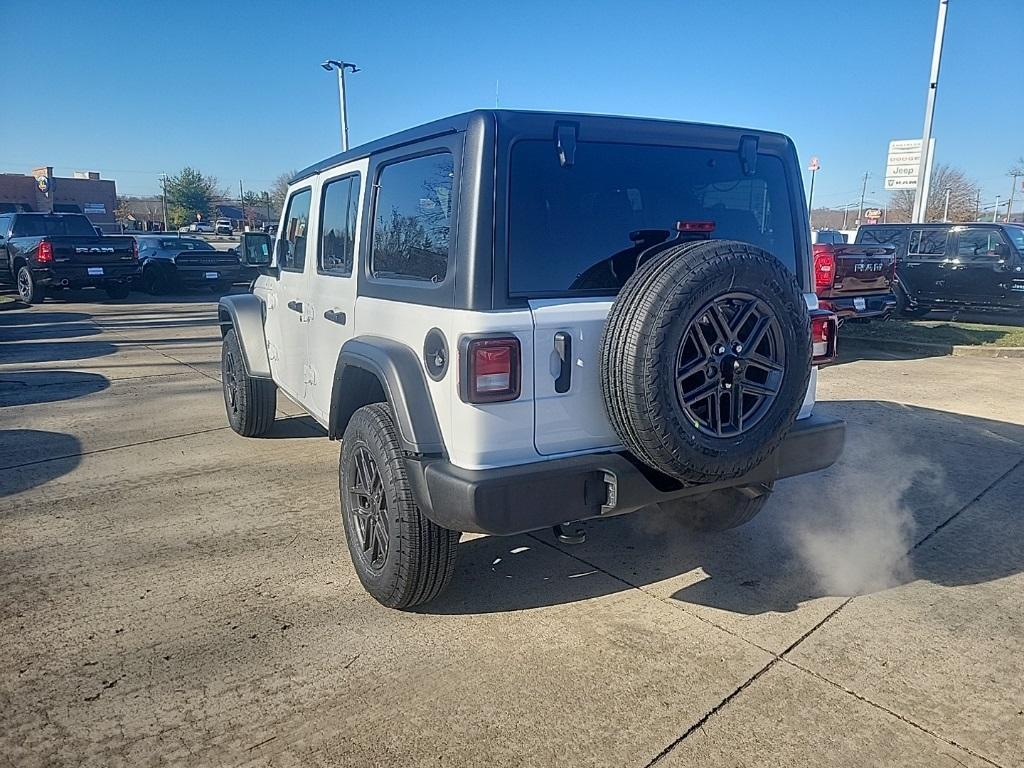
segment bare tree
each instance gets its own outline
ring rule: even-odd
[[[950,189],[949,220],[954,222],[973,221],[976,217],[979,185],[961,170],[946,164],[939,164],[933,169],[925,217],[925,221],[942,221],[945,208],[945,190]],[[911,190],[900,190],[892,194],[888,214],[888,222],[909,222],[912,217],[915,191]]]
[[[296,175],[297,171],[291,170],[283,173],[276,177],[270,188],[270,196],[275,208],[279,209],[283,208],[290,179]]]

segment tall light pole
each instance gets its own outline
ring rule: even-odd
[[[997,220],[998,212],[1000,205],[1000,201],[1001,197],[997,194],[993,213],[993,217],[992,221],[994,224]]]
[[[348,133],[347,106],[345,88],[345,70],[348,69],[354,73],[361,70],[354,64],[337,60],[326,60],[321,65],[326,71],[337,70],[341,135],[341,148],[344,153],[349,148]]]
[[[808,204],[809,224],[811,224],[811,218],[813,214],[813,196],[816,172],[820,169],[820,163],[817,156],[811,156],[808,169],[811,173],[810,188],[808,198]]]
[[[924,222],[926,215],[930,181],[931,155],[931,136],[935,103],[938,83],[944,34],[949,0],[939,0],[939,5],[932,60],[921,149],[917,191],[912,218],[912,222]]]
[[[943,221],[944,223],[949,221],[949,209],[951,189],[950,187],[946,187],[945,192],[944,212],[943,217]]]

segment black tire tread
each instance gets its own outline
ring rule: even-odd
[[[238,419],[233,419],[225,391],[225,405],[230,425],[235,432],[245,437],[259,437],[265,435],[274,424],[276,408],[276,385],[272,380],[250,377],[241,366],[242,354],[235,329],[231,328],[224,337],[222,344],[222,382],[226,380],[224,369],[227,364],[227,351],[231,350],[239,368],[235,375],[241,375],[244,384],[239,391],[241,402]]]
[[[405,609],[434,600],[445,588],[453,577],[460,533],[442,528],[427,518],[418,508],[408,477],[405,460],[390,407],[387,403],[374,403],[362,407],[354,414],[346,430],[339,462],[339,473],[343,515],[346,495],[345,478],[345,446],[355,439],[362,439],[377,455],[382,477],[390,479],[393,507],[391,546],[398,547],[397,557],[392,558],[392,552],[385,567],[393,567],[391,583],[382,586],[365,578],[359,556],[349,545],[356,571],[365,588],[374,598],[387,607]],[[351,535],[346,519],[346,536]]]
[[[726,268],[733,268],[735,277],[745,263],[756,262],[768,268],[774,281],[792,288],[787,314],[795,318],[803,338],[809,339],[809,314],[791,273],[778,259],[747,243],[723,240],[689,243],[660,252],[628,280],[611,311],[601,343],[601,384],[608,415],[614,429],[626,447],[648,465],[689,482],[711,482],[739,476],[763,461],[783,438],[784,432],[765,444],[742,465],[733,464],[727,471],[710,468],[709,462],[684,458],[677,449],[668,414],[662,412],[657,398],[650,395],[662,385],[657,379],[661,355],[676,353],[649,341],[655,337],[665,339],[664,331],[681,311],[704,304],[705,279]],[[789,404],[779,421],[792,423],[801,403],[797,401]],[[722,452],[694,445],[700,455],[709,459],[717,458]],[[805,390],[810,371],[808,365],[801,390]]]

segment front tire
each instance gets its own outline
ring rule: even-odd
[[[170,286],[168,278],[163,269],[157,265],[153,264],[145,268],[143,274],[143,281],[144,289],[151,295],[158,296],[168,294]]]
[[[274,422],[276,405],[276,386],[272,380],[250,377],[245,370],[242,354],[235,330],[231,328],[225,336],[222,345],[222,385],[226,410],[230,426],[238,434],[247,437],[260,437],[268,431]]]
[[[684,498],[660,503],[659,507],[664,511],[677,517],[684,525],[692,530],[707,532],[715,532],[727,530],[747,523],[761,511],[770,497],[774,483],[766,483],[755,485],[721,489],[699,499]]]
[[[37,281],[31,270],[28,266],[24,265],[19,268],[17,273],[16,282],[19,298],[23,304],[29,305],[40,303],[45,300],[45,289]]]
[[[358,409],[345,430],[339,464],[339,484],[343,522],[351,558],[360,581],[371,596],[386,607],[403,609],[431,601],[444,590],[453,575],[460,533],[442,528],[423,515],[416,504],[406,470],[405,460],[389,405],[376,403]]]

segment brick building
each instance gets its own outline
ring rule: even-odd
[[[94,224],[111,233],[119,231],[115,216],[117,203],[115,181],[101,179],[98,172],[75,172],[73,177],[54,177],[52,167],[38,167],[30,175],[10,173],[0,174],[0,213],[19,211],[69,212],[86,214]]]

